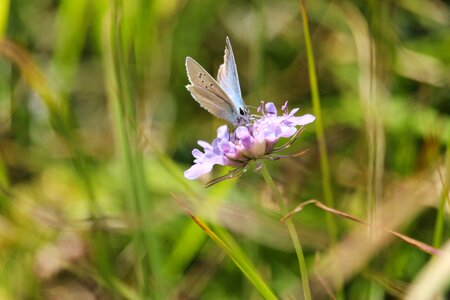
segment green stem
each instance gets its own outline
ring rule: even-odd
[[[315,62],[311,40],[308,18],[305,1],[304,0],[300,0],[300,6],[302,18],[308,66],[310,84],[312,99],[313,110],[316,118],[315,123],[316,133],[320,156],[320,164],[322,176],[322,185],[325,201],[328,206],[334,207],[334,203],[331,185],[329,166],[325,136],[321,110],[320,99],[315,66]],[[336,223],[334,217],[330,215],[326,215],[326,221],[328,233],[333,244],[336,242],[336,234],[337,236]]]
[[[450,137],[447,141],[447,145],[445,159],[445,177],[443,180],[443,188],[441,194],[440,202],[435,223],[433,241],[433,246],[437,248],[441,246],[444,228],[445,205],[448,200],[448,195],[450,184]]]
[[[299,265],[301,279],[301,283],[303,287],[304,299],[309,300],[311,299],[311,294],[309,285],[307,268],[306,263],[300,241],[295,227],[290,217],[286,222],[287,227],[296,253]],[[264,179],[271,190],[272,193],[278,203],[280,208],[283,215],[287,215],[288,211],[281,194],[275,184],[272,177],[269,172],[265,164],[262,162],[262,168],[261,172]]]

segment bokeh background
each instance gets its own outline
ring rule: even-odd
[[[0,299],[259,299],[263,297],[220,246],[210,239],[185,210],[195,215],[250,264],[279,299],[302,299],[297,261],[287,229],[279,220],[283,216],[258,170],[204,189],[204,183],[229,171],[217,166],[213,173],[197,181],[187,181],[182,174],[193,162],[191,151],[199,140],[213,140],[217,126],[225,124],[201,108],[186,91],[185,56],[192,56],[214,76],[222,62],[226,35],[232,40],[244,99],[248,105],[258,106],[261,100],[302,108],[301,113],[318,113],[312,102],[300,1],[128,0],[38,0],[0,0],[0,224]],[[317,123],[308,126],[287,154],[309,149],[303,156],[266,163],[290,210],[306,200],[315,199],[383,228],[393,229],[432,246],[449,248],[448,171],[450,167],[450,8],[448,1],[409,0],[391,1],[319,1],[306,1],[315,59],[330,178],[323,180],[323,152],[318,151]],[[399,299],[411,294],[421,299],[448,298],[448,255],[434,264],[431,255],[388,234],[330,214],[312,205],[292,217],[305,253],[313,299]]]

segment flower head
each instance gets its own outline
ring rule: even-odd
[[[301,116],[295,116],[295,113],[300,109],[296,108],[289,112],[287,106],[287,101],[282,107],[282,114],[278,116],[278,112],[274,104],[270,102],[265,104],[263,101],[257,111],[261,114],[254,117],[251,122],[243,126],[239,126],[233,131],[229,133],[227,125],[220,126],[217,131],[217,138],[210,144],[204,141],[198,141],[198,144],[203,148],[203,152],[197,149],[192,150],[194,158],[194,165],[184,172],[184,176],[188,179],[193,180],[204,174],[211,172],[214,165],[234,166],[238,172],[247,165],[249,161],[267,158],[270,159],[277,159],[278,157],[272,154],[286,148],[294,141],[304,126],[314,121],[315,117],[309,114]],[[274,148],[280,138],[291,138],[291,140],[282,147]],[[300,129],[296,128],[301,125]]]

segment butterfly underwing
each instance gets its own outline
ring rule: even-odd
[[[186,57],[186,66],[188,78],[190,82],[186,87],[196,101],[209,112],[219,118],[224,119],[235,125],[244,125],[249,123],[250,117],[248,110],[242,98],[240,88],[236,64],[230,41],[227,36],[224,58],[224,62],[219,68],[218,75],[216,80],[198,63],[190,57]]]

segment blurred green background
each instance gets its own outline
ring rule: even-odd
[[[300,1],[126,0],[0,0],[0,219],[0,299],[259,299],[268,295],[258,291],[225,252],[190,218],[185,209],[200,218],[254,270],[277,297],[285,299],[303,299],[297,261],[287,229],[279,220],[283,216],[258,170],[204,189],[204,183],[229,171],[217,166],[209,177],[188,182],[182,174],[193,162],[191,151],[199,140],[211,141],[222,120],[215,119],[192,99],[184,86],[188,83],[184,61],[190,55],[215,76],[223,58],[226,35],[231,39],[246,104],[258,107],[261,100],[273,102],[279,107],[288,99],[291,108],[300,107],[302,113],[318,113],[312,102]],[[306,1],[315,59],[330,178],[323,181],[323,152],[318,151],[317,123],[308,126],[287,154],[309,149],[304,156],[266,163],[290,210],[305,201],[313,198],[331,205],[323,191],[330,185],[335,208],[382,227],[393,229],[437,248],[447,245],[450,236],[448,189],[450,165],[450,8],[448,1],[407,0],[393,1]],[[448,256],[433,266],[430,255],[381,231],[373,230],[310,206],[292,217],[305,253],[313,299],[396,299],[420,292],[444,299],[448,282],[439,268],[450,265]],[[444,280],[434,291],[431,284]]]

